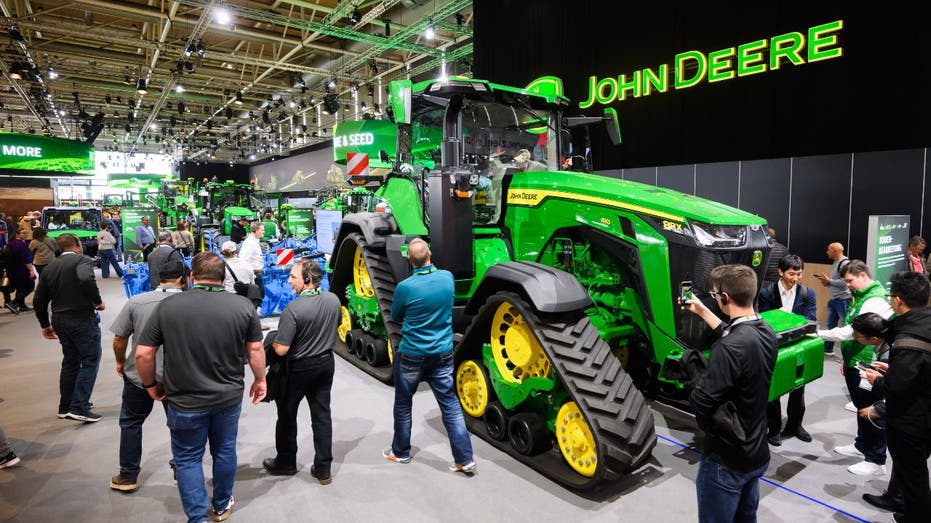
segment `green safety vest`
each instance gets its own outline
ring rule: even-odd
[[[885,300],[887,292],[881,283],[874,281],[871,285],[862,290],[852,291],[852,302],[845,319],[845,325],[849,325],[856,316],[860,315],[860,310],[864,302],[871,298],[877,297]],[[859,360],[868,365],[872,362],[872,346],[866,346],[854,340],[843,341],[841,347],[844,364],[854,368]]]
[[[267,220],[263,220],[264,232],[263,239],[267,239],[271,238],[275,236],[276,229],[276,225],[274,221]]]

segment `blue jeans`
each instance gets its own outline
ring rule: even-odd
[[[452,350],[441,355],[412,356],[399,352],[394,364],[395,397],[394,408],[394,436],[391,449],[398,458],[410,457],[410,449],[412,397],[421,381],[426,381],[432,390],[442,413],[442,419],[448,435],[454,460],[458,464],[467,464],[473,460],[473,452],[468,432],[465,425],[462,408],[455,391],[453,376],[453,359]]]
[[[847,311],[851,303],[851,298],[846,299],[830,299],[827,304],[828,314],[826,329],[831,329],[843,323],[846,317]],[[833,352],[835,343],[828,341],[824,341],[825,352]]]
[[[142,428],[143,424],[151,412],[154,402],[146,390],[138,387],[124,378],[124,383],[119,424],[121,430],[119,455],[120,475],[127,479],[136,480],[139,476],[142,451]]]
[[[75,317],[52,313],[51,323],[61,343],[63,356],[60,377],[60,396],[59,413],[71,412],[84,413],[90,410],[90,398],[96,381],[101,355],[101,332],[98,322],[92,314],[85,317]]]
[[[111,265],[113,266],[118,277],[123,278],[123,273],[117,259],[115,249],[103,249],[98,251],[98,254],[100,258],[101,268],[101,274],[102,278],[109,278]]]
[[[745,473],[737,472],[722,465],[705,456],[701,460],[696,480],[699,523],[740,522],[752,523],[757,521],[756,513],[759,501],[759,479],[767,469],[768,464],[750,472]]]
[[[236,444],[241,403],[232,406],[199,412],[183,412],[166,405],[167,425],[170,430],[172,454],[174,459],[180,498],[189,523],[197,523],[207,520],[208,501],[202,464],[206,444],[209,439],[213,463],[213,506],[215,510],[225,509],[231,499],[237,464]]]

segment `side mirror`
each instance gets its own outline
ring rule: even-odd
[[[610,139],[614,145],[619,145],[621,142],[621,135],[617,113],[615,109],[608,107],[610,108],[605,108],[604,117],[606,128]]]
[[[390,158],[387,152],[383,150],[379,150],[378,155],[380,161],[386,163],[390,162]]]
[[[411,124],[411,108],[412,82],[409,80],[392,81],[389,85],[389,101],[396,124]]]

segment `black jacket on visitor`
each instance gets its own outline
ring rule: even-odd
[[[886,417],[888,425],[902,432],[921,436],[931,430],[931,352],[909,348],[909,342],[905,339],[916,339],[931,343],[931,307],[920,307],[892,319],[892,331],[894,335],[893,347],[890,351],[888,373],[875,383],[886,396]]]

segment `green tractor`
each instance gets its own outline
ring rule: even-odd
[[[202,245],[206,241],[205,232],[212,229],[216,235],[229,236],[232,232],[232,224],[240,217],[246,217],[249,221],[260,219],[261,201],[256,197],[254,187],[249,184],[237,184],[231,181],[225,182],[208,182],[197,188],[196,195],[198,199],[198,205],[192,209],[195,215],[195,223],[194,232],[201,243],[201,248],[209,250],[213,247]]]
[[[471,431],[549,478],[571,488],[584,489],[628,473],[647,460],[656,441],[653,416],[643,394],[686,407],[689,379],[681,358],[688,349],[708,352],[710,331],[701,319],[676,305],[681,291],[688,288],[720,315],[709,293],[711,268],[728,263],[747,264],[761,277],[770,251],[765,220],[740,210],[672,190],[577,172],[558,171],[567,150],[564,129],[574,124],[607,121],[612,134],[619,139],[616,116],[572,120],[561,114],[568,104],[558,79],[549,78],[520,89],[472,79],[391,83],[391,100],[397,131],[393,170],[373,195],[379,211],[348,214],[340,225],[330,266],[330,287],[344,302],[338,354],[382,381],[392,381],[393,348],[400,342],[400,326],[389,318],[395,285],[410,274],[405,246],[414,235],[428,239],[436,266],[452,271],[455,279],[456,388]],[[823,343],[807,335],[814,327],[798,316],[776,311],[763,315],[779,334],[781,345],[770,396],[776,398],[823,374]],[[381,144],[373,144],[370,154],[386,155]]]
[[[46,229],[49,237],[56,238],[65,233],[74,234],[80,240],[85,254],[92,258],[96,258],[98,247],[97,237],[102,216],[101,208],[95,207],[69,207],[44,207],[41,216],[41,226]]]

